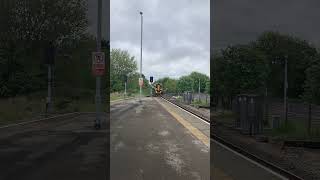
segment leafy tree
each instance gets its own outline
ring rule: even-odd
[[[255,48],[251,46],[247,45],[238,45],[230,47],[222,51],[222,56],[215,58],[214,65],[214,83],[217,87],[216,91],[221,95],[226,96],[233,96],[240,93],[262,92],[263,88],[265,85],[268,74],[268,66],[266,62],[266,58],[262,52]]]
[[[200,92],[204,92],[206,88],[207,82],[209,81],[209,77],[207,75],[197,72],[193,72],[189,75],[192,80],[193,86],[193,90],[194,92],[198,92],[199,86],[199,79],[200,81]]]
[[[180,93],[182,93],[186,91],[192,91],[192,89],[194,82],[193,84],[193,79],[189,76],[182,76],[182,78],[181,76],[177,82],[177,91]]]
[[[157,84],[158,83],[162,84],[163,88],[164,89],[166,93],[176,93],[177,91],[177,80],[167,77],[157,80]]]
[[[54,1],[48,0],[34,0],[32,1],[16,1],[14,7],[11,12],[12,23],[10,28],[12,36],[17,40],[34,41],[38,41],[47,40],[54,41],[58,45],[66,45],[74,40],[78,40],[84,35],[87,28],[87,18],[86,14],[87,10],[87,0],[58,0]]]
[[[87,7],[86,0],[57,0],[55,1],[45,0],[21,1],[15,0],[3,2],[0,8],[0,69],[5,70],[0,72],[0,96],[4,97],[9,96],[37,91],[46,87],[46,69],[43,63],[43,54],[44,46],[47,41],[52,41],[59,50],[60,54],[75,46],[76,43],[86,34],[87,22],[86,9]]]
[[[310,67],[306,70],[306,81],[304,87],[303,99],[308,102],[311,103],[320,104],[320,56],[318,56],[318,57],[314,59],[314,61]]]
[[[198,92],[199,84],[199,79],[200,81],[200,88],[201,92],[209,92],[210,87],[209,78],[209,77],[204,74],[197,72],[193,72],[189,74],[190,75],[180,77],[178,80],[167,77],[162,78],[156,81],[159,83],[161,83],[166,93],[182,93],[186,91],[189,91]]]
[[[284,65],[284,59],[287,58],[288,62],[288,96],[293,98],[298,97],[303,93],[303,85],[306,79],[305,71],[310,65],[311,61],[317,53],[317,50],[313,47],[306,41],[291,36],[270,31],[272,32],[266,32],[261,35],[254,44],[256,47],[266,55],[267,59],[270,69],[268,80],[268,86],[269,90],[273,95],[281,97],[283,94]]]
[[[121,91],[125,88],[123,86],[124,80],[124,76],[132,74],[132,77],[136,77],[135,71],[137,70],[137,64],[133,56],[129,56],[131,55],[126,51],[125,51],[118,49],[112,49],[110,53],[111,60],[110,64],[110,68],[111,92],[114,92]],[[137,79],[136,84],[138,81]]]

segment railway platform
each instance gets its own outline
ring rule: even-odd
[[[85,180],[91,179],[100,180],[105,180],[108,175],[106,170],[108,167],[107,150],[108,141],[106,127],[106,118],[102,118],[102,128],[98,130],[93,129],[93,123],[95,118],[94,114],[74,114],[61,118],[44,120],[38,122],[0,128],[0,180],[58,180],[72,180],[70,179]]]
[[[210,180],[210,169],[209,124],[205,123],[189,114],[184,112],[173,105],[158,97],[142,98],[142,104],[137,100],[132,100],[112,107],[111,114],[111,141],[110,158],[111,172],[110,170],[111,179],[123,180],[132,179],[153,179],[166,180],[171,179],[180,180]]]

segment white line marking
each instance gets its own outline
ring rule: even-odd
[[[274,175],[280,178],[280,179],[287,180],[288,180],[288,179],[279,174],[264,166],[249,158],[241,154],[236,151],[235,151],[224,145],[219,142],[218,142],[214,140],[211,140],[215,143],[226,149],[239,156],[255,165],[261,168]]]
[[[203,119],[193,114],[178,106],[172,103],[164,98],[160,97],[163,99],[173,105],[184,111],[197,118],[198,119],[199,119],[205,123],[209,125],[210,125],[210,123]]]

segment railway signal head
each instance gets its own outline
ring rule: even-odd
[[[153,76],[150,76],[150,82],[153,83]]]

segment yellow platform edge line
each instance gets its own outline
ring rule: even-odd
[[[210,147],[210,139],[198,129],[196,128],[191,124],[185,120],[180,116],[174,112],[161,102],[157,99],[155,100],[167,111],[180,123],[187,129],[198,139],[202,142],[208,147]]]

